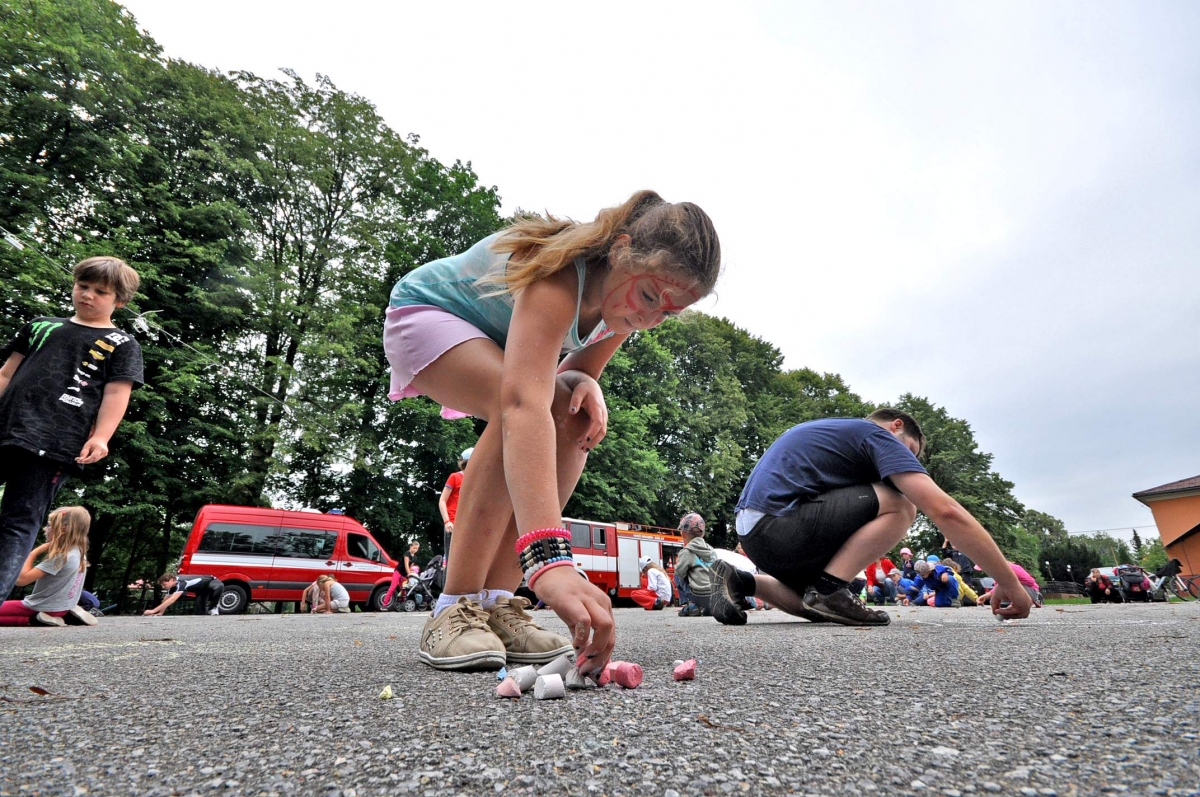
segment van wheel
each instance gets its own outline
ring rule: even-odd
[[[365,606],[365,610],[369,611],[378,612],[387,611],[389,607],[385,605],[385,599],[388,589],[388,585],[380,585],[374,590]]]
[[[249,602],[249,594],[245,587],[238,584],[227,584],[218,603],[218,608],[221,614],[236,614],[245,612]]]

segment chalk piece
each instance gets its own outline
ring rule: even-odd
[[[386,700],[393,699],[394,696],[392,687],[389,683],[389,685],[385,686],[379,695],[379,699]]]
[[[684,663],[684,660],[675,660],[672,664],[673,668],[677,667]]]
[[[591,688],[597,684],[588,677],[581,674],[576,668],[572,667],[563,678],[566,688],[574,690]]]
[[[496,688],[496,693],[498,697],[509,698],[520,698],[522,694],[521,688],[513,678],[509,677],[504,679]]]
[[[497,673],[497,680],[501,681],[508,677],[508,673],[506,668],[502,667]]]
[[[625,662],[621,662],[613,673],[612,680],[624,688],[629,689],[633,689],[641,684],[644,676],[643,670],[640,665],[633,663]]]
[[[526,692],[532,689],[538,676],[538,672],[536,668],[532,666],[524,666],[513,671],[510,677],[514,679],[519,686],[522,692]]]
[[[539,700],[554,699],[559,699],[565,697],[565,688],[562,677],[556,673],[552,673],[545,675],[539,675],[535,683],[534,690],[534,697]]]
[[[537,670],[537,675],[544,676],[551,674],[558,674],[560,677],[565,676],[566,672],[574,666],[568,654],[564,654],[547,664]]]
[[[678,681],[689,680],[694,680],[696,671],[697,663],[696,659],[691,659],[685,662],[680,662],[674,669],[673,674],[674,680]]]

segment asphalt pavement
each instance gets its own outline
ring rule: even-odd
[[[915,795],[1200,795],[1200,603],[1179,605],[1048,607],[1024,621],[999,623],[984,609],[896,609],[890,627],[865,629],[810,624],[777,611],[753,613],[747,627],[724,627],[709,619],[619,609],[618,657],[644,666],[643,686],[569,693],[565,701],[497,700],[494,673],[437,673],[415,656],[422,615],[386,614],[104,618],[98,628],[0,628],[0,795],[384,795],[587,794],[648,797],[698,794]],[[699,658],[696,681],[673,682],[672,661]],[[551,612],[538,612],[544,626],[563,629]],[[396,699],[378,699],[389,683]]]

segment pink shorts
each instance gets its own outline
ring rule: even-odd
[[[394,401],[423,395],[410,384],[414,377],[448,350],[468,340],[488,336],[470,323],[439,307],[428,305],[412,305],[387,308],[383,336],[384,350],[391,368],[388,398]],[[442,418],[453,419],[468,417],[466,413],[444,406],[441,412]]]

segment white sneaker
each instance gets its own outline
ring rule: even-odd
[[[58,627],[65,627],[66,624],[62,617],[51,615],[45,612],[38,612],[31,620],[31,625],[38,625]]]
[[[97,619],[89,612],[81,606],[77,605],[68,610],[67,614],[63,618],[67,624],[73,625],[96,626],[98,623]]]
[[[219,610],[218,608],[214,608],[207,613],[212,616],[216,616],[219,615]]]

